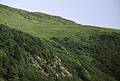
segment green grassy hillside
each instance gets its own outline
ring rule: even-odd
[[[46,14],[35,12],[30,12],[22,10],[9,7],[8,6],[0,5],[0,81],[120,81],[120,67],[120,30],[101,28],[76,24],[75,22],[64,19],[60,17],[48,15]]]
[[[31,34],[32,35],[39,37],[43,37],[50,38],[55,36],[60,37],[66,36],[70,35],[68,36],[75,34],[77,32],[84,32],[85,34],[88,33],[88,34],[92,32],[94,32],[94,30],[98,30],[107,31],[109,32],[109,30],[114,31],[114,30],[110,29],[100,28],[93,27],[80,25],[77,24],[72,21],[67,20],[60,17],[48,15],[46,14],[35,12],[28,12],[23,10],[17,9],[2,5],[0,5],[0,23],[3,24],[10,26],[10,27],[18,29]],[[118,30],[115,30],[115,32],[116,31]]]

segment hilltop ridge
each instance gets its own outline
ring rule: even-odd
[[[60,17],[53,16],[41,13],[31,12],[26,11],[2,5],[0,5],[0,81],[120,81],[120,67],[120,30],[103,28],[100,28],[93,26],[80,25],[75,23],[72,21],[64,19]]]

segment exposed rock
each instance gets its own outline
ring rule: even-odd
[[[58,68],[60,68],[62,76],[64,77],[67,76],[72,76],[72,75],[65,67],[61,66]]]
[[[60,78],[68,76],[72,76],[72,74],[66,69],[68,68],[65,68],[61,62],[61,60],[58,56],[54,56],[56,57],[52,60],[51,59],[51,64],[46,64],[48,62],[42,58],[38,56],[34,56],[30,55],[30,60],[33,66],[39,69],[41,73],[42,73],[46,76],[50,75],[48,73],[47,71],[46,73],[46,68],[42,66],[45,64],[47,66],[48,69],[49,67],[49,71],[50,69],[52,73],[58,78]]]
[[[46,76],[48,76],[48,73],[46,73],[44,67],[43,69],[41,65],[34,57],[30,56],[30,59],[33,65],[34,66],[39,69],[41,73],[42,73]],[[38,55],[37,57],[41,62],[41,59]]]
[[[44,59],[39,57],[40,56],[35,56],[37,60],[39,60],[41,63],[46,64],[48,62]]]
[[[72,75],[61,63],[61,59],[57,56],[56,56],[51,65],[51,70],[52,68],[55,72],[54,71],[55,74],[58,78],[68,76],[72,76]]]

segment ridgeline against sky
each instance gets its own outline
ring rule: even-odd
[[[34,11],[47,13],[49,14],[61,16],[65,18],[70,19],[78,23],[82,24],[86,24],[99,26],[115,28],[120,28],[120,15],[119,17],[120,11],[120,1],[118,0],[0,0],[0,3],[3,4],[14,7],[24,9],[31,11]]]
[[[18,1],[19,4],[24,4],[22,8],[25,8],[26,10],[19,9],[0,4],[0,81],[120,81],[120,30],[108,28],[102,28],[95,26],[84,25],[78,24],[72,21],[58,16],[54,16],[43,13],[39,13],[43,10],[47,9],[39,6],[40,1],[35,6],[35,2],[32,6],[31,0],[27,6],[27,2]],[[79,13],[79,7],[77,8],[78,3],[70,9],[66,1],[66,7],[65,5],[55,4],[55,0],[54,7],[50,5],[51,6],[46,13],[48,13],[51,8],[51,14],[58,15],[55,10],[61,10],[61,15],[70,19],[75,20],[79,14],[77,16],[77,9]],[[21,7],[17,3],[13,1],[5,4],[17,7]],[[94,12],[93,19],[91,15],[91,21],[93,21],[95,16],[98,17],[97,14],[95,15],[96,12],[88,10],[90,14]],[[109,23],[103,22],[109,25],[111,24],[118,25],[109,21],[113,21],[108,17],[110,14],[107,15]],[[30,12],[25,10],[36,11],[41,11],[39,12]],[[46,6],[52,4],[45,2]],[[78,22],[80,23],[79,19],[82,19],[78,17]],[[98,19],[99,21],[95,20],[97,22],[103,21]],[[114,17],[118,18],[116,14]],[[70,13],[72,15],[66,15]],[[57,1],[62,3],[62,1]],[[86,14],[82,16],[85,17]],[[103,24],[99,25],[102,26]],[[74,17],[72,18],[69,17]]]

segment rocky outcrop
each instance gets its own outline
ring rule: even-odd
[[[34,66],[39,69],[40,72],[43,73],[45,76],[48,76],[48,73],[45,71],[45,68],[42,67],[42,63],[46,63],[46,61],[38,56],[35,56],[34,57],[32,56],[30,57],[30,60],[34,67]],[[35,58],[34,58],[35,57]]]
[[[65,68],[61,62],[61,59],[60,58],[56,56],[52,63],[51,62],[50,68],[55,72],[53,73],[57,76],[55,77],[61,78],[59,77],[72,76],[72,74],[66,69],[68,68]]]
[[[45,65],[46,65],[46,66],[52,73],[54,75],[58,78],[60,78],[68,76],[72,76],[72,75],[67,69],[67,67],[66,69],[62,63],[61,64],[61,59],[57,56],[55,56],[55,57],[53,60],[52,59],[50,64],[47,64],[47,61],[44,59],[38,56],[34,56],[30,55],[30,61],[34,67],[38,68],[39,71],[43,74],[48,77],[49,76],[49,72],[46,72],[46,68],[42,66]]]

